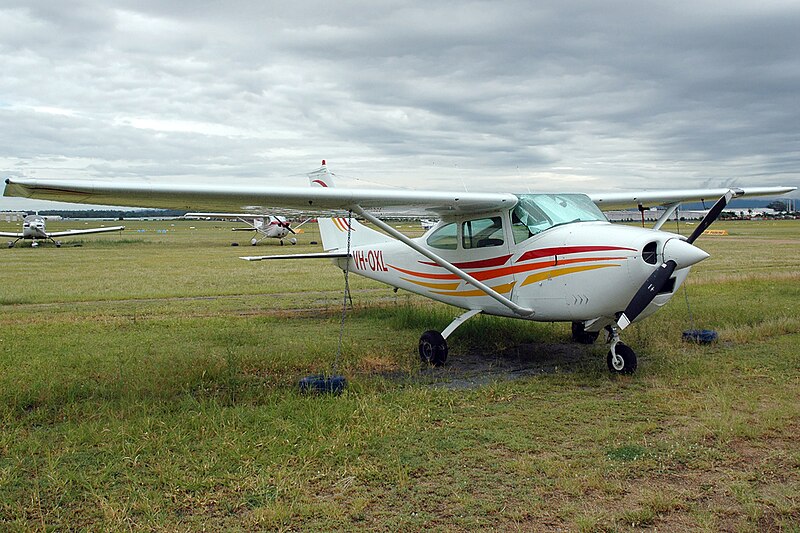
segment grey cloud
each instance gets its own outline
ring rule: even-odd
[[[312,168],[322,158],[333,159],[333,169],[390,177],[412,187],[435,185],[480,188],[487,178],[511,187],[535,184],[538,176],[551,187],[652,188],[741,177],[762,184],[798,184],[799,110],[794,101],[800,85],[800,10],[791,3],[677,2],[666,4],[618,2],[483,2],[422,4],[414,1],[391,4],[293,2],[281,5],[259,2],[85,2],[70,6],[42,1],[2,7],[0,47],[6,62],[0,98],[0,150],[11,171],[46,160],[54,174],[65,161],[84,166],[87,175],[228,177],[266,180]]]

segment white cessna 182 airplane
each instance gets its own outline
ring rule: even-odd
[[[249,226],[248,228],[233,228],[234,231],[254,231],[255,235],[250,241],[251,245],[255,246],[264,239],[270,238],[279,239],[280,245],[284,245],[284,240],[290,233],[294,235],[298,232],[294,231],[306,222],[302,223],[295,228],[292,228],[286,218],[281,216],[263,215],[248,213],[198,213],[185,213],[184,218],[212,218],[235,219]],[[288,239],[293,246],[297,243],[297,239],[293,237]]]
[[[24,216],[23,223],[23,230],[21,233],[7,232],[0,232],[0,237],[14,238],[7,244],[10,249],[21,239],[32,240],[31,247],[39,247],[39,240],[50,240],[59,248],[62,243],[56,238],[124,230],[125,226],[119,226],[96,228],[69,230],[57,232],[46,232],[46,217],[36,214]]]
[[[394,190],[343,189],[330,186],[326,165],[308,175],[314,187],[276,187],[229,185],[194,185],[108,181],[53,180],[7,178],[5,195],[68,202],[182,209],[266,211],[278,207],[307,211],[347,213],[346,217],[319,219],[324,253],[294,255],[289,258],[332,258],[340,268],[464,309],[444,331],[427,331],[420,337],[419,350],[422,360],[438,366],[445,362],[448,350],[446,339],[467,319],[481,313],[538,321],[572,321],[575,340],[591,343],[605,328],[610,346],[607,363],[613,373],[633,373],[637,365],[636,353],[620,341],[619,332],[635,320],[642,319],[666,304],[686,277],[691,266],[709,256],[692,243],[713,222],[731,198],[747,195],[774,195],[793,191],[795,187],[755,187],[621,193],[563,194],[528,194]],[[415,208],[441,220],[421,238],[408,238],[373,214],[375,210]],[[682,201],[719,199],[688,239],[660,229]],[[666,205],[666,210],[652,229],[612,225],[600,210],[639,205]],[[365,226],[352,217],[364,218],[386,233]],[[284,256],[247,257],[248,261],[288,257]]]

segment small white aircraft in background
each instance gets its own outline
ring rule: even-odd
[[[757,187],[579,194],[529,194],[349,189],[333,188],[325,165],[308,175],[313,187],[259,187],[236,185],[195,185],[8,178],[4,195],[71,202],[146,207],[252,210],[262,212],[279,207],[304,211],[346,213],[345,217],[318,219],[325,253],[246,257],[242,259],[331,258],[339,268],[464,309],[444,331],[424,331],[419,342],[420,359],[437,366],[445,362],[448,351],[446,339],[467,319],[480,313],[537,321],[571,321],[575,341],[592,343],[604,329],[611,347],[606,360],[611,373],[633,373],[638,365],[635,352],[620,341],[619,333],[632,322],[649,316],[668,302],[689,273],[690,267],[709,256],[693,244],[733,197],[748,195],[773,195],[791,192],[796,187]],[[373,213],[388,208],[414,208],[441,221],[420,238],[408,238]],[[720,198],[689,238],[659,229],[683,202],[712,199]],[[660,204],[667,208],[652,229],[612,225],[600,210]],[[353,217],[367,219],[385,233],[368,228]]]
[[[209,218],[232,219],[237,220],[250,226],[246,228],[233,228],[233,231],[251,231],[255,232],[254,237],[250,240],[250,244],[255,246],[264,239],[270,238],[279,239],[282,246],[284,244],[284,240],[290,233],[296,235],[296,229],[303,225],[305,221],[293,229],[285,217],[280,216],[262,215],[257,215],[249,213],[195,213],[186,213],[185,218],[198,218],[205,219]],[[293,237],[287,240],[293,245],[297,243],[297,239]]]
[[[16,239],[8,243],[9,248],[14,247],[17,242],[22,239],[28,240],[32,240],[31,247],[38,247],[41,240],[51,240],[58,248],[63,243],[55,238],[118,231],[124,230],[125,226],[119,226],[96,228],[69,230],[57,232],[46,232],[46,217],[38,214],[24,216],[22,233],[6,232],[0,232],[0,237],[6,237]]]
[[[421,219],[420,222],[421,227],[425,230],[429,230],[435,226],[437,222],[437,220],[431,219]]]

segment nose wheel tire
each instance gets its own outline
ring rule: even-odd
[[[448,352],[447,342],[439,332],[434,330],[430,330],[423,333],[419,341],[419,353],[421,361],[425,364],[437,367],[444,365]]]
[[[607,364],[610,371],[615,374],[624,374],[628,375],[634,373],[637,367],[637,357],[634,351],[629,347],[621,342],[617,342],[608,353],[607,358]]]

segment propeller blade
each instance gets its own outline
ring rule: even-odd
[[[664,263],[649,276],[638,290],[624,311],[618,319],[617,326],[621,329],[625,329],[653,300],[670,278],[676,267],[677,263],[673,260],[669,260]]]
[[[709,211],[687,240],[690,245],[717,219],[722,211],[728,203],[736,194],[733,190],[729,190],[726,194],[719,199]]]
[[[296,234],[295,230],[294,230],[290,227],[290,223],[288,221],[277,219],[277,224],[282,227],[286,229],[293,234]]]

